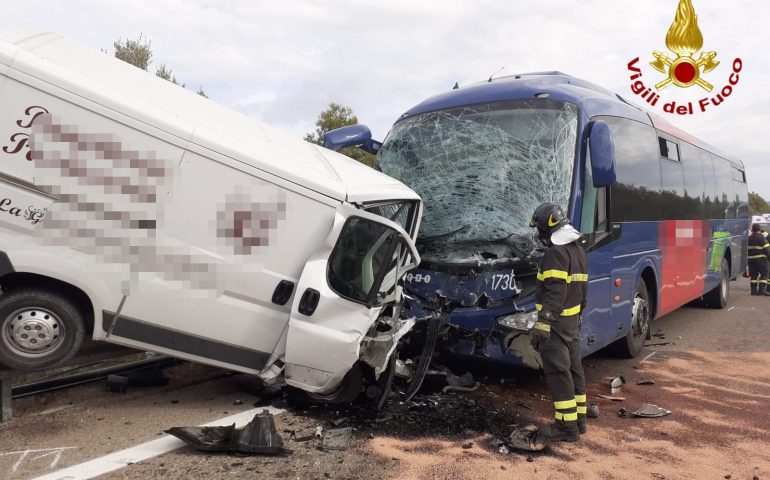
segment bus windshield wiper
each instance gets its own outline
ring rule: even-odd
[[[467,230],[472,225],[466,224],[458,229],[448,232],[442,234],[425,237],[418,237],[416,243],[422,245],[434,242],[437,240],[439,240],[450,237],[456,234]]]

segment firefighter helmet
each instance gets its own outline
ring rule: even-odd
[[[548,241],[553,233],[553,232],[570,223],[561,207],[554,203],[545,203],[536,208],[530,220],[529,226],[533,228],[537,228],[540,239],[544,241]]]

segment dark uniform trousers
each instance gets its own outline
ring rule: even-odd
[[[770,272],[770,244],[765,237],[758,233],[754,233],[749,236],[748,243],[748,264],[752,294],[762,294],[767,290],[768,280],[768,275]]]
[[[578,420],[578,414],[586,415],[586,389],[584,371],[582,366],[580,350],[580,315],[573,315],[566,317],[559,317],[551,323],[550,340],[540,347],[544,373],[554,402],[556,420],[573,421]]]
[[[535,296],[537,310],[547,310],[555,315],[550,325],[550,339],[538,345],[542,360],[544,372],[554,403],[556,421],[573,422],[586,419],[586,391],[585,378],[581,360],[580,335],[580,313],[586,301],[588,275],[586,254],[581,246],[574,242],[566,245],[553,246],[545,252],[537,277],[538,287]]]

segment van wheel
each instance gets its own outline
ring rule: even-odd
[[[644,280],[640,278],[634,294],[632,306],[632,316],[631,327],[626,336],[620,339],[613,344],[613,348],[616,354],[624,358],[633,358],[639,355],[642,350],[649,331],[652,318],[652,314],[649,299],[649,295]]]
[[[710,308],[719,309],[725,308],[728,302],[729,294],[729,278],[730,274],[729,269],[729,265],[726,258],[722,258],[721,265],[721,272],[720,283],[710,291],[703,296],[704,305]]]
[[[321,394],[309,392],[293,387],[288,390],[290,400],[300,405],[313,404],[331,404],[350,403],[357,399],[361,392],[363,381],[363,374],[359,363],[355,363],[351,369],[334,389],[329,392]]]
[[[82,345],[85,327],[82,314],[70,300],[60,295],[44,289],[36,288],[19,288],[3,293],[0,297],[0,364],[12,369],[32,371],[46,369],[57,365],[72,357]]]

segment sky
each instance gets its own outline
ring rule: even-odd
[[[648,66],[654,49],[675,57],[666,47],[665,39],[679,0],[474,0],[389,0],[385,2],[342,0],[292,1],[258,0],[28,0],[24,2],[3,2],[0,8],[0,27],[24,27],[55,31],[93,47],[111,52],[114,40],[143,36],[151,41],[153,60],[150,70],[165,63],[188,88],[202,87],[212,100],[301,137],[314,129],[315,117],[333,101],[352,107],[360,122],[369,125],[375,138],[382,139],[398,116],[426,98],[453,88],[485,80],[503,66],[500,75],[557,70],[597,83],[642,106],[645,102],[631,91],[628,63],[638,56],[644,84],[650,87],[667,77]],[[666,86],[654,111],[682,129],[745,162],[749,189],[770,200],[770,28],[770,3],[765,0],[692,0],[704,40],[703,51],[715,51],[720,65],[701,77],[715,85],[711,94],[697,86],[686,88]],[[731,94],[719,105],[698,113],[698,99],[715,96],[728,82],[736,57],[743,65]],[[694,102],[696,114],[684,116],[665,114],[660,107],[667,101]]]

